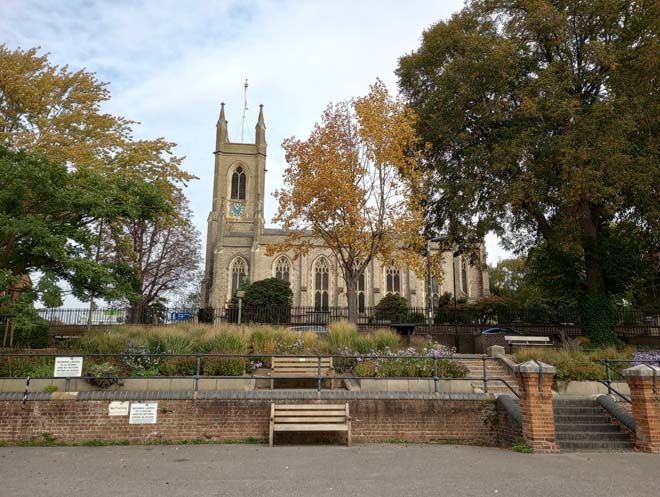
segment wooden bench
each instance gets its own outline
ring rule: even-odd
[[[505,341],[511,350],[514,346],[551,346],[552,343],[549,337],[545,336],[505,336]]]
[[[272,357],[271,388],[273,390],[275,378],[318,378],[319,370],[319,359],[307,357]],[[320,373],[322,379],[330,379],[331,383],[331,388],[334,388],[334,371],[332,362],[332,358],[325,357],[320,359],[321,365]]]
[[[271,407],[269,438],[269,446],[273,447],[273,438],[274,432],[283,431],[295,432],[310,431],[347,431],[347,445],[351,447],[351,427],[349,409],[349,404],[281,404],[277,405],[273,403]]]

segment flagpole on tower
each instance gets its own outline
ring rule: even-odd
[[[244,131],[246,123],[246,113],[248,109],[247,102],[247,97],[248,81],[246,78],[244,85],[244,104],[242,120],[241,131],[241,143],[243,143],[244,139]]]

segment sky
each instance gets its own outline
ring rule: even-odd
[[[264,105],[268,147],[265,216],[268,224],[278,208],[272,192],[281,186],[285,162],[281,142],[288,137],[306,138],[328,104],[366,94],[377,77],[383,80],[394,94],[397,90],[395,71],[399,57],[418,49],[423,31],[463,7],[463,0],[361,0],[203,1],[199,0],[77,1],[1,0],[0,5],[0,41],[11,49],[41,47],[41,53],[49,53],[50,62],[96,73],[100,81],[108,82],[112,97],[102,110],[141,122],[133,128],[136,139],[162,137],[177,144],[176,154],[186,157],[182,167],[200,178],[185,189],[205,244],[207,216],[211,208],[216,124],[220,103],[225,101],[230,140],[240,142],[244,83],[248,79],[248,107],[245,141],[252,141],[260,103]],[[493,235],[485,239],[490,264],[508,255]]]

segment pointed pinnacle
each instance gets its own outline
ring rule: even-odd
[[[265,125],[263,113],[263,104],[261,104],[259,105],[260,109],[258,119],[258,125]]]

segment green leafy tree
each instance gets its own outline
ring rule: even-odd
[[[25,152],[15,152],[0,146],[0,276],[0,293],[28,293],[50,306],[61,305],[61,289],[55,282],[66,281],[77,298],[86,299],[91,294],[108,299],[130,295],[136,274],[129,265],[88,257],[98,242],[95,226],[102,221],[109,225],[118,219],[147,220],[160,213],[172,211],[158,186],[133,179],[112,175],[108,176],[90,171],[76,171]],[[37,271],[43,273],[36,287],[16,285],[25,275]]]
[[[245,293],[243,301],[245,308],[244,321],[249,321],[279,323],[289,323],[293,296],[289,283],[276,278],[268,278],[249,284],[245,289]]]
[[[610,297],[615,291],[609,260],[615,256],[612,226],[624,221],[645,229],[657,229],[660,174],[658,131],[660,114],[659,84],[660,78],[659,3],[613,0],[590,1],[546,0],[474,0],[448,21],[437,23],[424,33],[421,48],[401,59],[398,71],[401,89],[419,118],[417,127],[423,142],[427,142],[428,210],[438,228],[445,229],[456,244],[469,246],[492,230],[502,236],[509,247],[522,251],[543,243],[547,254],[568,254],[564,273],[573,272],[582,309],[581,326],[594,342],[614,341]]]

